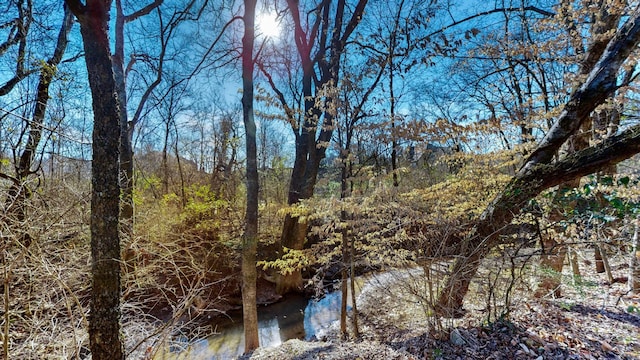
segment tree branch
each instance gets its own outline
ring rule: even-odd
[[[294,131],[294,133],[297,133],[296,129],[298,125],[295,120],[294,112],[288,104],[284,95],[278,88],[275,83],[271,75],[266,70],[262,62],[256,62],[260,71],[264,74],[268,81],[272,89],[276,94],[277,97],[284,109],[288,120]]]
[[[601,58],[596,64],[583,84],[573,93],[556,122],[526,161],[520,170],[522,174],[533,166],[542,163],[548,163],[555,155],[560,147],[581,125],[587,119],[591,112],[615,91],[617,87],[611,79],[615,78],[621,66],[640,41],[640,6],[634,10],[631,16],[617,32],[607,46]]]
[[[137,19],[140,17],[148,14],[163,3],[163,0],[155,0],[154,2],[138,10],[131,14],[124,16],[124,22],[127,23]]]
[[[451,28],[476,18],[493,14],[498,13],[521,11],[529,11],[538,13],[544,16],[549,17],[555,16],[555,13],[548,11],[542,9],[534,6],[528,6],[526,7],[520,7],[498,8],[471,15],[463,19],[454,22],[446,26],[423,37],[419,41],[423,41],[430,38],[434,35],[441,33]]]

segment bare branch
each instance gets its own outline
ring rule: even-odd
[[[455,21],[448,25],[421,38],[419,41],[422,41],[428,39],[434,35],[442,33],[447,30],[451,28],[477,18],[497,13],[514,12],[534,12],[542,15],[547,17],[551,17],[555,16],[555,13],[533,6],[528,6],[526,7],[520,7],[498,8],[478,13],[457,21]]]
[[[264,74],[268,81],[272,89],[276,94],[277,97],[284,109],[288,120],[294,131],[297,134],[296,130],[297,126],[294,113],[290,106],[289,106],[283,93],[279,90],[272,77],[270,73],[265,69],[264,64],[260,62],[256,62],[260,71]]]
[[[205,53],[202,57],[200,61],[188,77],[189,78],[193,77],[200,69],[208,58],[210,54],[218,43],[224,34],[227,29],[233,22],[237,21],[241,21],[243,20],[242,16],[235,16],[227,22],[217,36]]]
[[[124,22],[127,23],[137,19],[143,16],[148,14],[163,3],[163,0],[154,0],[154,2],[138,10],[131,14],[127,15],[124,16]]]
[[[340,40],[343,45],[343,47],[347,40],[360,22],[364,13],[365,8],[367,4],[368,0],[360,0],[356,6],[351,18],[348,23],[342,36]]]

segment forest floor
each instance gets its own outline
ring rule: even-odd
[[[474,294],[465,300],[466,315],[459,319],[437,319],[425,315],[424,299],[420,299],[416,290],[424,276],[422,271],[394,271],[369,282],[362,290],[358,298],[360,338],[353,340],[341,341],[337,325],[318,341],[290,340],[275,348],[260,349],[242,359],[262,360],[270,359],[541,359],[640,359],[640,296],[628,294],[626,282],[606,283],[606,275],[595,273],[593,264],[583,257],[582,274],[581,282],[574,283],[570,274],[563,274],[563,298],[548,297],[534,298],[532,290],[520,284],[512,299],[509,313],[491,320],[487,308],[487,297],[480,288],[472,289]],[[628,269],[621,256],[616,264],[612,264],[614,276],[622,280]]]
[[[583,279],[575,284],[566,265],[563,275],[563,297],[532,298],[537,281],[535,257],[531,257],[519,273],[515,284],[508,281],[511,274],[503,264],[486,262],[465,301],[466,314],[460,319],[439,319],[428,315],[428,287],[422,270],[394,270],[371,276],[360,291],[357,302],[360,338],[342,341],[336,323],[329,332],[319,336],[317,341],[290,340],[278,347],[259,349],[246,359],[485,359],[640,359],[640,296],[627,293],[627,283],[619,282],[608,283],[604,274],[595,273],[592,261],[593,254],[584,250],[580,261]],[[33,244],[30,251],[10,262],[14,267],[4,272],[11,275],[12,288],[0,311],[0,319],[10,319],[8,343],[9,359],[84,359],[88,357],[89,269],[88,242],[79,237],[64,237]],[[134,299],[123,302],[123,332],[129,359],[146,359],[158,345],[171,338],[179,326],[178,321],[163,322],[145,312],[148,307]],[[620,279],[626,276],[628,253],[611,256],[613,276]],[[510,290],[509,313],[502,317],[505,285]],[[185,300],[176,305],[184,314],[197,308]],[[134,285],[143,286],[144,277],[140,277]],[[444,261],[433,273],[446,268]],[[509,276],[496,277],[496,272]],[[138,288],[130,284],[130,292]],[[3,326],[0,334],[7,334]]]

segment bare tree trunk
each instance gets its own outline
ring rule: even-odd
[[[133,236],[133,215],[134,211],[133,206],[133,154],[131,140],[129,134],[126,85],[126,76],[124,66],[124,33],[125,17],[122,6],[122,0],[116,0],[115,44],[115,51],[112,57],[114,76],[118,98],[120,106],[121,128],[120,149],[121,195],[122,196],[120,217],[123,234],[129,239]]]
[[[180,188],[182,203],[183,208],[187,206],[188,201],[186,193],[186,184],[185,180],[184,173],[178,147],[179,139],[179,132],[174,121],[175,138],[174,147],[174,153],[176,157],[176,164],[178,169],[178,173],[180,181]]]
[[[393,53],[396,48],[396,32],[392,32],[390,42],[389,65],[389,81],[390,103],[391,131],[392,143],[391,158],[393,185],[395,187],[399,187],[397,156],[398,143],[396,133],[396,100],[394,90],[394,65],[393,60],[394,58]]]
[[[359,327],[358,322],[358,313],[357,300],[355,285],[355,278],[356,276],[354,259],[355,261],[355,240],[352,236],[350,247],[350,279],[351,289],[352,311],[352,317],[353,335],[356,339],[360,337]]]
[[[85,6],[80,0],[65,0],[80,23],[84,47],[86,64],[93,101],[94,124],[93,131],[92,193],[91,204],[91,237],[92,271],[91,308],[89,318],[89,333],[91,354],[94,360],[111,359],[124,359],[124,351],[120,328],[120,254],[119,217],[120,204],[119,169],[120,113],[109,47],[108,25],[111,0],[88,0]]]
[[[162,184],[163,194],[165,195],[169,193],[169,176],[168,159],[170,128],[169,121],[168,119],[165,125],[165,133],[163,146],[162,153],[161,163],[162,175]]]
[[[582,281],[582,277],[580,272],[578,255],[576,250],[572,246],[569,250],[568,258],[572,269],[574,286],[575,285],[579,285]]]
[[[608,282],[611,284],[614,282],[613,276],[606,252],[605,252],[603,248],[596,244],[595,246],[597,250],[601,255],[602,262]]]
[[[599,273],[603,273],[605,272],[605,268],[603,262],[602,256],[599,245],[595,245],[594,248],[594,256],[596,272]]]
[[[628,279],[629,288],[632,292],[636,294],[640,294],[640,238],[638,229],[638,225],[636,223],[634,230],[634,234],[632,240],[632,250],[630,260],[629,281]]]
[[[258,324],[256,301],[256,288],[257,274],[256,263],[258,232],[258,201],[259,191],[257,161],[256,126],[254,119],[253,101],[254,93],[254,87],[253,72],[254,68],[253,51],[255,36],[255,16],[256,0],[244,0],[244,35],[242,43],[242,70],[243,92],[242,101],[243,115],[246,137],[247,174],[246,179],[247,184],[245,229],[243,237],[242,260],[242,289],[243,317],[245,341],[245,353],[248,353],[259,347]]]
[[[340,319],[340,331],[342,339],[344,340],[348,337],[347,328],[347,312],[348,290],[348,277],[347,264],[345,260],[347,256],[347,249],[344,243],[348,242],[345,236],[345,231],[343,231],[342,248],[342,254],[343,260],[341,266],[341,296]]]
[[[347,311],[348,289],[349,249],[349,233],[347,224],[348,218],[346,210],[343,209],[340,214],[340,219],[342,223],[342,240],[341,244],[342,250],[341,279],[341,301],[340,328],[342,339],[347,339]],[[349,139],[346,140],[346,148],[342,150],[341,190],[341,200],[345,201],[348,196],[348,176]]]
[[[126,89],[126,81],[127,71],[124,64],[125,55],[124,48],[124,32],[125,24],[148,14],[162,4],[163,0],[155,0],[149,4],[128,15],[123,14],[122,0],[116,0],[115,43],[115,50],[112,58],[116,88],[120,103],[121,118],[120,161],[122,202],[120,217],[123,234],[129,238],[133,237],[134,215],[134,203],[133,199],[134,181],[133,147],[132,140],[134,128],[140,117],[140,113],[146,102],[150,93],[159,84],[162,77],[162,65],[166,48],[166,42],[164,38],[164,28],[161,32],[161,53],[159,57],[160,63],[157,67],[157,79],[151,83],[141,98],[133,118],[129,122],[128,111],[128,99]]]

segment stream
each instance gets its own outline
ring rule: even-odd
[[[340,311],[341,295],[340,291],[333,291],[321,299],[308,299],[300,295],[289,296],[285,300],[266,306],[258,307],[259,329],[259,339],[261,347],[275,347],[290,339],[298,339],[309,340],[322,337],[322,334],[328,330],[332,323],[339,319]],[[244,334],[241,315],[237,318],[233,318],[223,324],[219,324],[217,330],[218,334],[190,343],[185,351],[183,346],[171,346],[168,352],[158,354],[155,359],[178,359],[182,360],[201,359],[229,359],[242,355],[244,348]]]

